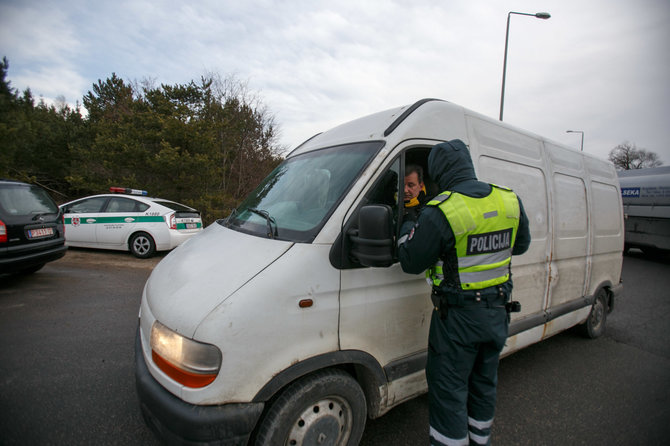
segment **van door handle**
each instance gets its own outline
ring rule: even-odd
[[[95,223],[96,221],[97,220],[93,218],[90,218],[86,219],[86,222],[89,223]]]
[[[128,217],[123,220],[127,223],[132,223],[135,219],[130,217]]]

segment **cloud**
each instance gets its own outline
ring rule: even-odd
[[[453,0],[448,2],[419,0],[408,3],[399,1],[251,0],[206,0],[197,2],[130,0],[106,2],[23,0],[0,3],[0,34],[10,65],[9,77],[14,87],[29,87],[38,95],[49,97],[65,95],[69,102],[79,101],[97,80],[116,74],[127,80],[154,79],[156,84],[186,83],[208,73],[233,74],[259,93],[281,127],[283,144],[294,146],[318,132],[360,116],[429,97],[443,98],[492,117],[498,117],[506,20],[509,10],[532,12],[547,10],[553,16],[548,20],[513,15],[511,19],[504,121],[577,148],[580,135],[566,134],[566,129],[585,130],[585,150],[605,158],[609,150],[626,139],[659,154],[666,163],[670,163],[670,130],[665,122],[670,114],[670,5],[666,0],[641,0],[633,4],[625,0],[555,1],[518,0],[514,2]]]
[[[12,49],[11,53],[2,55],[8,57],[10,69],[9,78],[16,89],[17,83],[21,90],[30,87],[34,95],[50,102],[58,96],[64,96],[72,102],[81,99],[81,92],[87,81],[80,73],[75,61],[80,53],[81,47],[68,21],[66,14],[56,9],[50,10],[48,14],[36,4],[7,3],[2,5],[0,28],[0,40],[4,43],[6,50]],[[12,75],[15,66],[19,67],[19,73],[16,77]]]

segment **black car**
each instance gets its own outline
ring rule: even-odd
[[[66,250],[64,233],[63,216],[56,204],[44,189],[38,186],[16,181],[0,179],[0,273],[33,273],[43,267],[45,263],[59,259],[65,254]]]

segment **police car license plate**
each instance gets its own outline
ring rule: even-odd
[[[40,228],[36,229],[28,230],[28,238],[32,239],[37,238],[39,238],[51,236],[54,234],[53,228],[48,227],[50,228]]]
[[[197,224],[195,223],[186,223],[186,229],[197,229]]]

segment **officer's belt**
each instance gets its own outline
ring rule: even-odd
[[[507,302],[509,297],[500,286],[490,288],[485,291],[472,291],[454,293],[446,292],[433,288],[432,297],[440,301],[444,306],[444,301],[450,307],[463,307],[476,306],[495,307],[500,306],[504,307]]]

